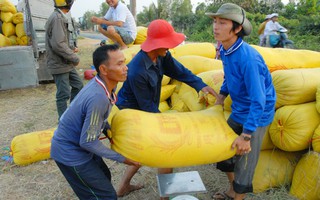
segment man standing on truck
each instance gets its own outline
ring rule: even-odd
[[[90,20],[95,24],[99,24],[99,31],[104,35],[109,38],[114,42],[119,44],[121,47],[121,49],[126,49],[128,45],[133,43],[136,37],[137,33],[136,23],[134,18],[132,14],[125,4],[118,0],[106,0],[106,3],[110,6],[107,12],[103,18],[101,18],[94,16]]]
[[[71,16],[69,12],[73,4],[74,0],[54,0],[55,8],[54,12],[52,13],[47,22],[45,27],[46,31],[46,48],[47,64],[48,68],[54,79],[56,86],[57,90],[56,95],[56,102],[59,119],[67,108],[67,102],[70,98],[70,103],[82,88],[83,84],[81,79],[75,68],[79,63],[80,59],[76,54],[78,50],[76,43],[76,30]]]

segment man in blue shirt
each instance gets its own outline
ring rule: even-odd
[[[121,109],[127,108],[136,109],[148,112],[159,113],[159,107],[161,84],[163,76],[164,75],[185,83],[194,88],[197,92],[201,91],[205,93],[213,95],[218,99],[218,94],[210,87],[208,86],[198,77],[176,60],[167,49],[176,47],[185,40],[185,35],[175,32],[172,26],[166,20],[153,20],[148,27],[147,39],[141,46],[141,50],[132,60],[128,65],[128,78],[124,83],[118,94],[119,99],[116,105]],[[142,187],[138,185],[130,185],[130,180],[139,168],[135,166],[129,166],[120,184],[117,192],[118,196],[122,196]],[[159,173],[172,173],[172,168],[158,170]]]
[[[233,141],[232,148],[237,148],[235,157],[217,164],[217,168],[226,173],[230,184],[228,191],[216,193],[214,199],[226,199],[230,197],[236,200],[241,200],[245,198],[245,194],[253,191],[252,181],[257,162],[259,157],[261,144],[268,125],[272,122],[274,116],[276,97],[275,90],[272,81],[271,75],[261,55],[252,47],[241,39],[250,34],[252,29],[251,24],[246,17],[244,9],[232,3],[226,3],[221,6],[216,13],[205,13],[213,19],[213,30],[215,39],[221,42],[220,54],[223,65],[225,77],[220,90],[220,97],[215,104],[222,104],[227,96],[230,95],[232,102],[232,112],[228,120],[229,125],[239,136]]]
[[[117,99],[114,92],[118,82],[126,81],[128,68],[125,63],[124,53],[120,50],[118,45],[106,45],[96,49],[93,55],[93,61],[98,75],[88,83],[79,93],[61,117],[58,127],[52,139],[51,152],[51,158],[54,159],[59,168],[78,197],[85,200],[90,199],[117,199],[116,193],[112,185],[110,172],[102,157],[138,167],[138,163],[132,161],[113,151],[103,144],[99,139],[101,132],[106,126],[108,117],[112,107],[115,103]]]

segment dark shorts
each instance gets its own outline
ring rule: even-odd
[[[90,161],[82,165],[74,166],[67,166],[63,164],[56,161],[56,163],[62,173],[65,177],[68,182],[79,199],[92,200],[90,199],[112,200],[116,200],[117,198],[116,192],[111,182],[111,174],[107,166],[101,157],[95,155]]]

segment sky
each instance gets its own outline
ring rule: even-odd
[[[83,14],[87,11],[94,11],[98,12],[100,8],[101,3],[105,2],[105,0],[75,0],[75,2],[73,6],[72,5],[71,13],[73,17],[74,17],[77,21],[79,17],[83,16]],[[157,0],[137,0],[136,3],[137,8],[136,9],[137,13],[141,12],[143,10],[143,6],[144,6],[148,7],[153,1],[157,6]],[[205,2],[205,0],[191,0],[191,3],[193,7],[194,10],[198,4],[198,3]],[[18,0],[11,0],[15,5],[17,4]],[[124,0],[126,4],[130,4],[130,0]],[[288,0],[282,0],[282,1],[284,4],[288,3]]]

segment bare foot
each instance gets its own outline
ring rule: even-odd
[[[125,196],[134,191],[142,189],[145,186],[138,184],[140,185],[130,185],[126,187],[122,188],[117,191],[117,195],[118,197],[122,197]]]

